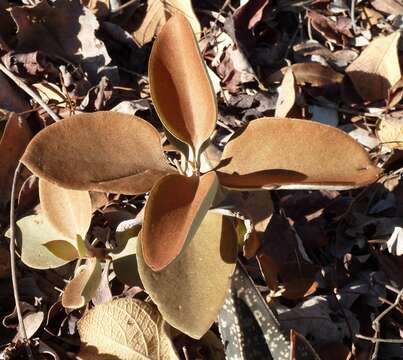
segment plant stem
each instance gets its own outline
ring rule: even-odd
[[[27,336],[20,305],[16,269],[15,247],[16,235],[16,226],[15,207],[15,203],[16,185],[17,181],[21,168],[21,162],[19,162],[14,173],[11,192],[10,209],[10,242],[9,246],[11,269],[11,273],[13,290],[17,315],[18,319],[19,327],[19,331],[24,343],[25,343],[29,359],[35,360],[34,359],[29,343]]]

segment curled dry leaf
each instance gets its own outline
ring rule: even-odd
[[[215,127],[217,113],[215,95],[209,80],[207,73],[191,28],[184,16],[178,15],[171,18],[164,27],[154,44],[150,57],[149,66],[150,89],[152,98],[158,114],[166,129],[177,138],[190,146],[197,155],[200,151],[201,147],[209,138]]]
[[[39,179],[39,195],[43,213],[54,228],[62,234],[62,236],[74,240],[78,234],[84,239],[91,222],[92,210],[91,198],[87,191],[79,191],[66,189],[51,183],[43,179]]]
[[[57,256],[45,246],[45,244],[55,240],[64,240],[70,243],[71,239],[63,238],[53,227],[42,214],[26,216],[18,221],[17,222],[18,229],[17,234],[17,242],[19,243],[21,250],[21,260],[28,266],[37,269],[44,269],[55,268],[65,264],[70,261]],[[9,236],[9,230],[6,235]]]
[[[95,258],[89,258],[86,263],[78,268],[74,277],[67,285],[62,296],[62,306],[68,309],[76,309],[81,307],[88,303],[94,295],[97,289],[101,279],[102,271],[99,260]]]
[[[137,255],[140,276],[146,290],[167,322],[184,333],[194,338],[199,338],[205,334],[216,318],[226,296],[230,283],[230,279],[235,267],[236,255],[236,234],[230,221],[221,215],[209,212],[206,216],[191,242],[174,261],[162,270],[158,272],[154,272],[145,264],[140,244],[138,244]]]
[[[357,142],[343,132],[332,127],[305,120],[278,118],[262,118],[251,122],[231,139],[225,147],[222,159],[217,171],[221,184],[227,187],[242,189],[259,188],[316,189],[320,188],[335,189],[343,189],[354,188],[366,185],[376,180],[379,174],[379,169],[371,164],[368,154]]]
[[[275,117],[286,117],[291,110],[294,105],[296,98],[296,94],[297,90],[295,85],[295,81],[293,73],[292,68],[288,68],[285,72],[281,85],[278,89],[279,97],[278,96],[275,112]]]
[[[159,178],[172,171],[165,159],[161,149],[159,134],[151,125],[138,117],[111,112],[98,112],[94,113],[77,115],[53,124],[38,133],[30,143],[22,158],[22,162],[36,175],[60,186],[77,190],[84,190],[103,191],[116,193],[135,194],[147,192]]]
[[[20,158],[24,152],[32,136],[31,132],[24,118],[19,118],[16,114],[11,114],[8,119],[0,141],[0,185],[0,208],[3,208],[9,201],[13,174]],[[2,91],[8,91],[4,87]]]
[[[199,37],[201,33],[201,29],[200,24],[193,10],[191,0],[148,0],[147,5],[146,14],[139,28],[132,34],[135,41],[141,46],[151,41],[155,35],[156,35],[160,32],[171,15],[175,14],[181,14],[185,16],[192,28],[194,33]],[[177,44],[182,44],[178,39]],[[175,47],[175,50],[179,50],[179,47]]]
[[[324,66],[318,63],[297,63],[299,64],[294,64],[289,67],[282,68],[282,69],[269,76],[270,77],[266,80],[270,83],[283,81],[282,80],[288,69],[291,68],[297,84],[302,85],[309,84],[316,87],[322,87],[334,84],[340,84],[343,80],[343,75],[335,71],[331,67]]]
[[[201,177],[187,177],[177,174],[168,175],[161,179],[154,187],[151,192],[145,208],[144,224],[142,229],[141,242],[143,258],[146,263],[152,270],[157,271],[161,270],[173,261],[180,253],[185,245],[192,239],[213,201],[218,188],[218,180],[215,172],[210,172]]]
[[[85,314],[78,324],[78,329],[82,345],[78,358],[83,360],[114,359],[126,360],[141,359],[170,360],[179,359],[167,333],[164,321],[155,306],[149,303],[143,302],[139,300],[130,298],[125,298],[116,300],[100,305],[96,306]]]
[[[389,89],[401,79],[401,72],[397,47],[400,36],[400,32],[398,31],[387,36],[381,36],[373,40],[369,45],[352,64],[347,67],[346,72],[352,81],[355,88],[358,93],[364,100],[373,101],[381,100],[387,98]]]

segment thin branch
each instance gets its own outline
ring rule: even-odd
[[[130,6],[139,5],[141,1],[139,0],[129,0],[129,1],[123,4],[117,8],[112,10],[111,13],[113,15],[120,12],[126,8]]]
[[[25,92],[41,106],[49,115],[53,120],[57,122],[58,121],[62,119],[43,101],[37,93],[36,93],[26,84],[19,78],[6,68],[4,64],[0,61],[0,71],[1,71],[8,77],[19,87]]]
[[[356,335],[357,338],[370,341],[374,343],[392,343],[401,344],[403,343],[403,339],[387,339],[372,337],[368,337],[363,335],[357,334]]]
[[[17,181],[21,168],[21,162],[19,162],[14,173],[11,192],[10,211],[10,242],[9,246],[11,269],[11,273],[13,290],[16,310],[18,319],[19,327],[19,331],[24,343],[25,343],[27,352],[30,359],[34,359],[27,335],[24,323],[21,309],[20,304],[17,279],[16,268],[15,246],[16,238],[16,226],[15,205],[16,185]]]

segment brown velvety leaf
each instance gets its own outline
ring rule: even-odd
[[[155,271],[161,270],[173,261],[180,253],[185,245],[192,239],[213,201],[218,188],[218,180],[215,172],[211,172],[199,177],[187,177],[177,174],[172,174],[164,177],[153,187],[146,205],[141,241],[144,260],[149,267]]]
[[[154,272],[145,264],[140,244],[138,244],[137,255],[140,276],[146,290],[166,321],[179,330],[194,338],[201,338],[207,331],[215,320],[227,294],[232,274],[235,268],[236,254],[236,235],[233,227],[229,220],[221,215],[209,212],[203,221],[196,234],[189,244],[173,262],[159,272]]]
[[[183,15],[175,15],[169,20],[160,33],[153,46],[149,62],[149,74],[151,95],[158,114],[166,129],[173,135],[193,148],[194,153],[198,154],[201,147],[211,135],[215,127],[217,113],[215,96],[190,25]]]
[[[99,112],[95,113],[76,115],[51,125],[40,132],[32,140],[22,158],[22,162],[36,175],[60,186],[77,190],[105,191],[114,193],[137,194],[149,191],[156,181],[171,171],[162,153],[159,134],[152,126],[140,118],[133,116],[111,112]]]
[[[299,64],[294,64],[289,67],[282,68],[281,70],[269,76],[267,80],[269,83],[274,82],[281,82],[288,68],[292,69],[295,80],[298,85],[302,85],[309,84],[316,87],[321,87],[334,84],[340,84],[342,81],[344,76],[330,68],[322,65],[318,63],[297,63]]]
[[[355,88],[358,93],[364,100],[371,101],[376,101],[388,98],[388,91],[394,84],[400,80],[401,74],[397,45],[400,38],[400,32],[398,31],[386,36],[382,36],[375,38],[352,64],[347,67],[346,72],[352,81]]]
[[[13,114],[9,116],[7,123],[0,141],[0,188],[0,208],[3,208],[9,201],[13,174],[20,158],[24,152],[32,136],[31,132],[25,120]],[[3,87],[1,91],[6,91]]]
[[[191,0],[147,0],[147,8],[145,11],[145,16],[139,28],[132,33],[134,40],[141,46],[151,41],[155,35],[157,35],[171,16],[175,14],[181,14],[185,16],[197,37],[199,37],[201,33],[201,29],[200,24],[194,12]],[[175,50],[179,50],[177,46]]]
[[[75,240],[78,234],[84,239],[91,222],[92,208],[91,199],[89,193],[85,191],[69,190],[53,184],[43,179],[39,179],[39,196],[43,212],[52,226],[62,235],[70,239]]]
[[[333,127],[305,120],[280,118],[262,118],[251,122],[231,139],[224,149],[222,159],[217,171],[221,185],[232,188],[244,189],[257,188],[317,189],[321,188],[338,189],[354,188],[366,185],[376,180],[380,172],[378,168],[371,164],[368,154],[358,143],[345,133]]]
[[[78,330],[80,335],[81,347],[78,358],[84,360],[116,359],[125,360],[143,359],[168,360],[172,360],[179,359],[168,335],[166,329],[166,324],[157,309],[151,303],[129,298],[122,298],[100,305],[96,306],[85,314],[78,324]]]
[[[64,290],[62,297],[62,306],[69,309],[77,309],[88,303],[94,295],[97,289],[101,279],[102,269],[99,260],[95,258],[89,258],[85,264],[79,267],[74,277],[67,285]]]

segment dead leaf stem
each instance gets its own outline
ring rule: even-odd
[[[8,77],[20,88],[36,101],[49,115],[53,120],[57,122],[57,121],[61,120],[59,116],[42,100],[38,94],[37,94],[27,85],[19,78],[12,73],[12,72],[8,70],[2,62],[0,62],[0,71],[1,71]]]
[[[14,173],[11,192],[10,215],[10,242],[9,246],[10,258],[11,271],[12,283],[16,309],[18,320],[19,326],[19,330],[27,351],[29,359],[34,360],[34,358],[29,343],[22,315],[19,298],[18,285],[16,270],[15,246],[16,236],[16,228],[15,205],[16,185],[17,181],[21,168],[21,162],[19,162],[16,169]]]

